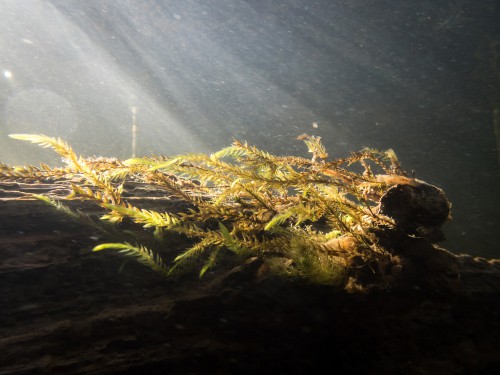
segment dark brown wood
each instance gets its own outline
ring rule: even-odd
[[[398,227],[408,233],[423,237],[431,241],[440,241],[444,239],[441,228],[450,218],[451,205],[445,195],[443,190],[435,186],[419,180],[413,179],[411,184],[398,184],[391,187],[380,199],[380,212],[394,219]]]
[[[454,254],[415,242],[401,244],[402,254],[421,261],[413,272],[448,270],[451,259],[456,275],[443,274],[443,282],[409,283],[402,288],[373,290],[369,293],[351,293],[287,281],[269,274],[258,259],[254,259],[225,273],[211,272],[203,280],[189,276],[178,279],[167,279],[151,270],[114,252],[91,253],[91,249],[102,240],[100,233],[66,217],[25,193],[49,193],[63,198],[68,190],[60,184],[29,184],[1,183],[0,189],[0,374],[156,374],[216,373],[220,374],[297,373],[355,373],[388,374],[500,373],[500,318],[500,261]],[[149,187],[137,186],[129,199],[139,206],[161,209],[181,208],[180,203]],[[65,201],[71,206],[98,215],[101,209],[89,202]],[[166,241],[165,246],[177,246]]]

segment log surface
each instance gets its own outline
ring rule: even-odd
[[[101,240],[98,233],[71,220],[39,201],[29,197],[28,193],[49,193],[62,198],[69,192],[61,185],[1,183],[0,189],[0,374],[135,374],[143,371],[152,374],[182,374],[195,373],[240,374],[271,373],[302,374],[321,370],[339,373],[389,374],[500,373],[500,271],[497,261],[463,255],[455,257],[461,277],[453,289],[443,290],[414,286],[404,290],[380,290],[367,294],[352,294],[327,288],[293,283],[270,276],[259,276],[259,260],[253,260],[226,273],[210,274],[201,281],[195,276],[171,281],[137,263],[112,252],[89,252]],[[149,187],[137,186],[128,198],[139,206],[176,211],[180,203]],[[71,206],[99,215],[100,209],[90,202],[66,201]]]

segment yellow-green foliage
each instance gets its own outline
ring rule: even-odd
[[[107,243],[96,246],[93,250],[98,251],[110,249],[118,250],[119,252],[127,255],[131,255],[137,257],[139,261],[150,267],[154,270],[163,273],[167,274],[168,270],[163,260],[156,253],[142,245],[134,246],[127,242],[122,243]]]
[[[276,156],[240,141],[234,141],[232,145],[213,154],[188,154],[169,157],[157,156],[109,162],[76,156],[70,146],[61,140],[40,135],[16,134],[11,137],[53,148],[67,161],[66,169],[0,166],[0,178],[36,178],[41,173],[45,178],[52,174],[74,181],[75,174],[83,178],[85,182],[72,182],[70,198],[92,200],[108,211],[101,219],[110,222],[121,222],[125,217],[146,228],[153,228],[155,237],[160,237],[166,232],[174,232],[194,240],[194,244],[175,257],[169,268],[156,250],[128,243],[113,243],[100,245],[94,250],[115,249],[135,256],[154,269],[171,272],[204,258],[200,276],[215,265],[221,250],[227,250],[239,256],[257,255],[269,259],[291,259],[286,272],[321,283],[332,284],[341,278],[342,259],[358,253],[366,259],[374,259],[384,253],[371,234],[373,228],[393,225],[392,220],[377,213],[378,199],[388,188],[371,169],[376,168],[382,175],[397,175],[402,173],[393,150],[381,152],[367,148],[346,158],[327,161],[328,155],[319,137],[304,135],[298,138],[306,143],[312,159],[295,156]],[[191,208],[181,212],[159,212],[136,207],[122,197],[125,182],[131,178],[165,190],[166,194],[187,202]],[[348,248],[329,246],[331,238],[351,238],[355,245]],[[354,172],[353,163],[361,166],[362,172]]]
[[[283,257],[277,257],[268,259],[267,263],[273,272],[282,275],[302,278],[313,284],[332,285],[340,285],[346,278],[345,262],[341,256],[328,251],[321,251],[322,243],[326,242],[327,235],[321,235],[307,227],[305,228],[295,228]]]

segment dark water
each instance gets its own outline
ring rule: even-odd
[[[446,228],[448,240],[444,245],[452,250],[499,258],[499,165],[493,125],[493,107],[500,104],[500,72],[493,67],[500,53],[500,2],[493,0],[395,2],[362,0],[214,1],[189,0],[147,1],[6,0],[0,6],[3,19],[0,28],[0,161],[11,163],[50,161],[50,153],[6,139],[8,133],[39,133],[66,138],[81,153],[89,156],[105,154],[127,159],[131,154],[131,110],[137,107],[137,154],[213,151],[229,144],[233,138],[244,139],[276,154],[305,154],[302,144],[293,139],[304,132],[320,135],[333,157],[364,147],[394,148],[406,169],[416,171],[416,176],[444,188],[453,204],[453,221]]]

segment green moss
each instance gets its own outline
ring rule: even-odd
[[[342,159],[328,160],[328,155],[319,137],[304,135],[298,138],[304,141],[313,159],[291,156],[276,156],[240,141],[234,141],[232,145],[213,154],[189,154],[170,157],[159,156],[129,159],[125,161],[85,159],[76,155],[68,144],[61,140],[40,135],[10,135],[14,138],[28,141],[52,148],[68,162],[65,169],[53,169],[49,167],[11,167],[0,164],[0,178],[64,178],[72,181],[69,198],[91,200],[108,211],[100,219],[106,222],[119,223],[125,219],[130,220],[139,227],[152,228],[152,237],[160,238],[167,233],[175,233],[188,239],[194,244],[173,256],[170,264],[160,257],[157,248],[127,242],[98,245],[95,250],[115,249],[136,257],[154,269],[171,274],[201,260],[200,277],[214,266],[221,255],[227,251],[243,259],[250,256],[259,256],[276,265],[284,258],[289,260],[281,273],[304,278],[314,283],[334,285],[345,279],[347,259],[359,253],[367,261],[387,255],[371,234],[377,228],[394,226],[393,220],[378,213],[376,208],[379,198],[389,187],[379,175],[403,175],[394,152],[365,149]],[[166,194],[187,202],[191,208],[178,212],[162,212],[136,207],[123,197],[124,185],[131,180],[143,182],[164,190]],[[332,246],[331,238],[352,238],[350,247]],[[80,183],[74,183],[76,174],[80,177]]]

